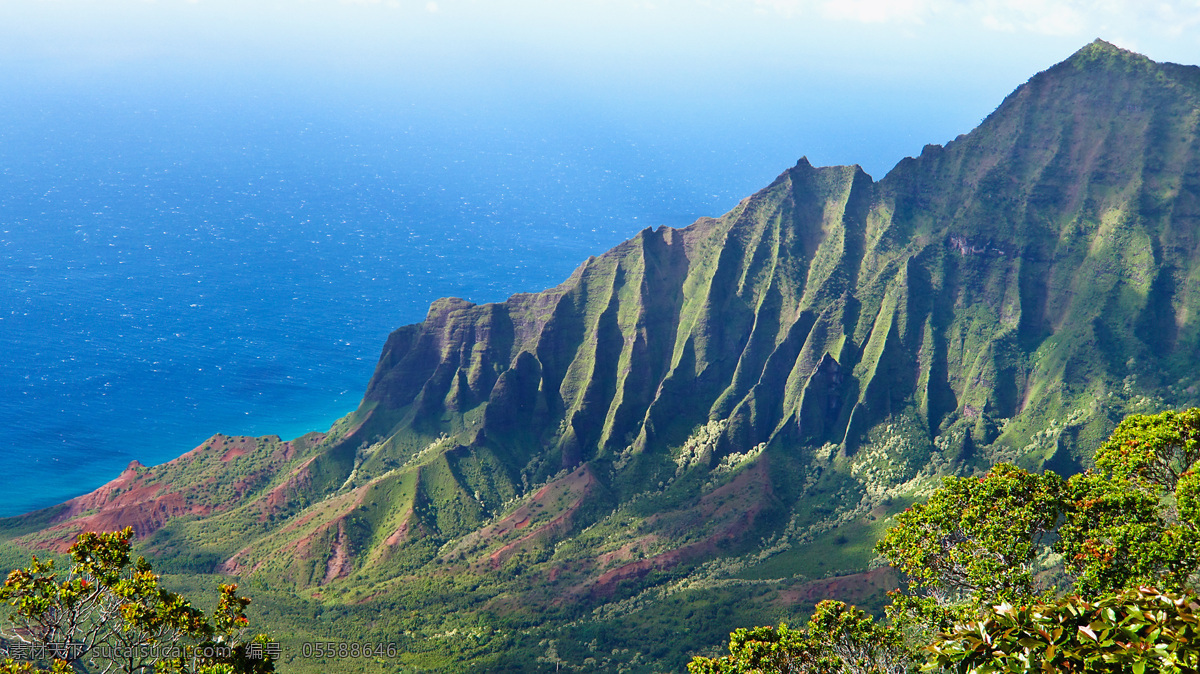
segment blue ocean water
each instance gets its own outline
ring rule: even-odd
[[[293,436],[327,427],[357,405],[388,331],[422,319],[431,300],[452,295],[483,303],[555,285],[583,260],[652,225],[686,225],[700,215],[719,215],[787,166],[689,145],[662,129],[616,126],[576,108],[526,110],[384,101],[373,105],[310,100],[299,106],[279,97],[217,97],[39,90],[0,103],[0,491],[0,516],[58,503],[110,480],[133,458],[150,465],[171,459],[217,432]]]

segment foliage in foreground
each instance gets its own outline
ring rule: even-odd
[[[739,630],[731,636],[730,655],[717,659],[695,658],[688,668],[693,673],[844,672],[890,674],[917,665],[917,652],[928,657],[923,669],[973,673],[1050,671],[1073,672],[1200,672],[1200,600],[1192,590],[1200,564],[1200,409],[1127,417],[1095,454],[1095,468],[1066,480],[1050,471],[1038,476],[1008,464],[997,465],[982,477],[948,477],[928,501],[904,511],[876,548],[907,580],[907,593],[893,593],[888,622],[879,624],[857,609],[823,601],[816,614],[858,615],[853,629],[789,630],[786,626]],[[1035,582],[1037,560],[1058,554],[1078,593],[1063,597]],[[866,642],[891,644],[890,659],[840,659],[840,653]]]
[[[928,648],[933,655],[933,665],[982,674],[997,672],[1055,671],[1060,672],[1146,672],[1192,672],[1200,670],[1200,615],[1196,595],[1181,596],[1141,587],[1091,601],[1074,595],[1051,603],[1035,603],[1020,607],[1005,603],[988,609],[978,620],[957,624]]]
[[[730,655],[719,658],[696,657],[688,666],[689,674],[735,674],[757,672],[832,674],[836,672],[895,674],[904,674],[910,656],[906,651],[903,635],[893,627],[877,623],[865,612],[838,601],[824,600],[817,605],[806,629],[793,630],[784,625],[777,628],[763,627],[736,630],[730,637]]]
[[[243,636],[248,621],[244,611],[250,600],[236,595],[237,585],[222,585],[217,606],[211,619],[180,595],[164,589],[145,558],[131,559],[132,528],[110,533],[83,532],[69,551],[73,566],[64,577],[55,571],[54,560],[42,561],[35,556],[28,567],[12,571],[0,591],[0,599],[13,606],[5,636],[10,656],[18,652],[27,656],[0,664],[0,673],[44,671],[33,666],[32,661],[52,660],[51,672],[73,671],[72,664],[79,663],[89,671],[126,673],[167,672],[174,674],[264,674],[275,670],[270,657],[255,657],[268,640],[264,634],[247,643]]]

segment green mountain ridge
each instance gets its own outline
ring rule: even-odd
[[[902,161],[877,183],[857,166],[813,168],[805,158],[721,218],[703,218],[683,229],[652,228],[586,262],[558,287],[481,306],[451,297],[433,303],[425,320],[390,334],[360,407],[327,432],[293,440],[216,437],[174,462],[151,468],[133,465],[110,485],[60,506],[0,522],[15,544],[60,549],[82,528],[130,523],[163,569],[197,574],[222,573],[323,606],[352,606],[357,631],[401,637],[408,667],[529,671],[554,666],[546,642],[559,663],[592,661],[597,670],[678,668],[687,652],[718,643],[734,627],[803,613],[800,603],[830,593],[866,601],[895,579],[873,567],[871,545],[892,515],[935,486],[940,475],[972,472],[1000,460],[1072,473],[1126,413],[1200,405],[1200,174],[1200,68],[1155,62],[1098,40],[1020,87],[971,133]],[[446,632],[470,627],[480,636],[452,656],[435,656]]]

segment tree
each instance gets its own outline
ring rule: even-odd
[[[794,674],[904,674],[911,657],[900,631],[889,625],[877,623],[863,611],[839,601],[827,600],[818,603],[805,629],[794,630],[783,624],[777,628],[759,627],[738,630],[731,634],[729,649],[730,655],[717,658],[696,657],[688,665],[689,674],[763,674],[767,673]]]
[[[906,647],[903,633],[891,625],[876,623],[870,615],[859,609],[839,601],[825,600],[817,604],[813,615],[808,622],[808,632],[816,640],[822,651],[841,666],[837,671],[849,674],[904,674],[911,655]]]
[[[1075,595],[1052,602],[1017,607],[1007,603],[988,608],[979,619],[959,624],[930,646],[934,665],[969,674],[1042,671],[1067,672],[1200,672],[1200,606],[1195,597],[1160,592],[1151,588],[1141,588],[1090,600]]]
[[[876,551],[907,577],[912,587],[943,605],[967,600],[973,603],[1021,599],[1034,595],[1032,568],[1045,537],[1053,530],[1062,509],[1064,481],[1054,473],[1035,475],[1009,464],[998,464],[982,477],[948,477],[926,503],[915,505],[896,517],[896,523],[876,545]]]
[[[729,655],[717,658],[695,657],[688,665],[688,674],[755,674],[769,672],[783,674],[798,674],[805,672],[824,674],[835,671],[831,660],[821,658],[819,646],[804,629],[791,629],[785,623],[776,627],[739,628],[730,634]]]
[[[1057,538],[1052,550],[1063,555],[1065,571],[1074,577],[1077,590],[1087,596],[1144,586],[1181,590],[1200,565],[1200,409],[1149,415],[1132,415],[1122,422],[1095,454],[1095,468],[1065,481],[1050,471],[1038,476],[1002,463],[980,478],[949,478],[926,502],[901,513],[875,549],[906,576],[917,596],[903,600],[929,614],[936,608],[955,604],[967,607],[1028,600],[1034,596],[1032,565],[1050,536]]]
[[[1193,470],[1200,457],[1200,409],[1193,408],[1180,412],[1170,410],[1154,415],[1131,415],[1121,422],[1108,439],[1097,451],[1094,458],[1097,470],[1118,480],[1132,479],[1141,484],[1153,484],[1172,493],[1184,475]]]
[[[1060,540],[1056,549],[1064,555],[1067,570],[1078,576],[1077,587],[1083,593],[1113,592],[1143,584],[1181,590],[1200,566],[1200,454],[1200,408],[1180,412],[1168,411],[1154,415],[1133,415],[1125,419],[1095,454],[1095,468],[1070,479],[1065,510],[1067,521],[1059,530]]]
[[[1056,550],[1063,553],[1065,569],[1076,577],[1076,588],[1087,596],[1143,585],[1150,585],[1178,590],[1183,588],[1200,563],[1200,536],[1192,524],[1172,522],[1164,503],[1168,496],[1136,479],[1112,479],[1102,474],[1088,472],[1071,478],[1066,511],[1068,520],[1060,527]]]
[[[1053,550],[1063,555],[1064,570],[1073,577],[1078,595],[1034,600],[1029,593],[992,599],[979,592],[973,611],[939,633],[928,648],[934,658],[929,667],[953,667],[955,671],[976,673],[1040,671],[1089,672],[1200,672],[1200,603],[1189,587],[1200,563],[1200,410],[1128,416],[1095,454],[1095,468],[1071,477],[1059,491],[1057,504],[1046,500],[1043,534],[1057,534]],[[1014,540],[995,539],[971,553],[988,560],[999,550],[1041,545],[1019,527],[1013,531]],[[898,534],[888,533],[897,560],[908,562],[923,546],[910,538],[913,532],[898,528]],[[930,573],[944,581],[955,576],[929,563]],[[945,537],[948,529],[935,527],[925,534]],[[941,491],[930,498],[930,505],[945,498]],[[972,509],[972,498],[963,501],[966,510]]]
[[[183,674],[258,674],[275,671],[270,658],[252,658],[242,637],[248,622],[244,612],[250,600],[236,595],[237,585],[221,585],[218,605],[211,620],[180,595],[164,589],[145,558],[131,559],[132,528],[118,532],[81,534],[68,551],[74,565],[64,577],[55,571],[54,560],[41,561],[35,556],[28,567],[12,571],[0,591],[0,599],[13,606],[5,638],[23,645],[31,660],[48,655],[65,665],[82,661],[98,672],[136,674],[153,671]],[[268,639],[263,634],[256,638],[260,645]]]

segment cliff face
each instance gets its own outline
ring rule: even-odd
[[[1086,464],[1091,451],[1125,413],[1200,403],[1200,250],[1200,68],[1157,63],[1098,41],[1016,89],[977,129],[943,147],[929,146],[876,183],[857,167],[814,168],[804,159],[727,214],[680,229],[650,229],[582,265],[558,287],[482,307],[456,298],[437,301],[424,321],[389,336],[360,408],[321,437],[271,459],[274,472],[221,503],[158,518],[145,530],[152,550],[191,550],[197,564],[298,587],[322,586],[325,598],[368,585],[376,597],[404,591],[414,578],[494,573],[505,589],[481,599],[492,610],[515,610],[581,598],[598,603],[661,572],[718,574],[704,560],[727,558],[745,578],[812,577],[864,569],[884,517],[944,474],[1007,460],[1069,472]],[[835,539],[853,544],[820,569],[807,550],[831,550]]]
[[[467,444],[492,447],[520,474],[531,460],[566,469],[632,448],[633,452],[658,451],[682,442],[697,424],[730,418],[729,449],[762,443],[796,422],[809,381],[822,357],[831,350],[845,359],[859,360],[855,347],[844,340],[845,327],[854,325],[859,304],[853,300],[875,185],[856,166],[815,169],[803,161],[721,219],[704,219],[685,229],[648,229],[598,258],[589,259],[562,285],[542,293],[515,296],[502,304],[478,306],[454,299],[435,302],[425,322],[397,330],[388,340],[363,404],[375,410],[404,410],[408,427],[455,432],[460,424],[475,431]],[[834,413],[817,435],[841,441],[850,411]]]
[[[1098,41],[1019,88],[973,133],[904,161],[877,184],[856,167],[812,168],[805,159],[721,219],[703,219],[683,230],[649,230],[582,266],[558,288],[482,307],[451,299],[436,302],[424,323],[399,329],[388,341],[363,405],[403,411],[409,428],[476,432],[465,444],[501,451],[514,477],[551,453],[554,467],[569,468],[623,451],[668,451],[705,421],[728,419],[717,455],[776,440],[794,446],[832,442],[852,454],[885,419],[904,416],[927,447],[937,437],[989,448],[985,454],[1018,454],[1032,466],[1054,457],[1028,444],[1034,429],[1058,422],[1060,460],[1078,462],[1111,424],[1109,393],[1121,411],[1138,393],[1183,401],[1192,382],[1182,366],[1193,360],[1200,335],[1193,306],[1196,287],[1198,68],[1158,64]]]

